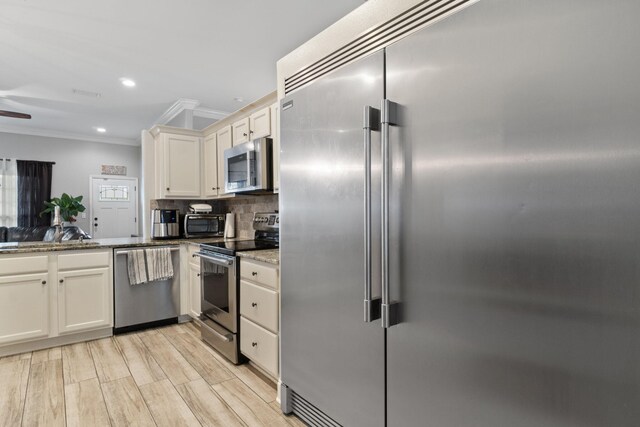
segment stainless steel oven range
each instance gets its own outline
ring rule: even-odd
[[[236,253],[242,251],[277,248],[279,237],[279,213],[255,213],[253,221],[255,235],[253,240],[235,240],[200,244],[200,251],[193,255],[200,258],[201,302],[201,308],[200,323],[202,339],[235,364],[242,362],[239,348],[239,337],[241,333],[239,323],[239,300],[240,296],[239,287],[239,263]]]

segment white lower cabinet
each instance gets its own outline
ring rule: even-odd
[[[108,267],[100,268],[59,272],[58,277],[58,326],[60,334],[70,333],[111,326],[112,318],[112,308],[111,301],[112,289]]]
[[[200,266],[189,262],[189,313],[191,317],[196,318],[200,317],[201,309],[201,298],[200,275]]]
[[[240,325],[240,351],[254,363],[276,379],[279,375],[279,270],[277,265],[246,259],[240,259],[240,312],[241,316]]]
[[[250,321],[242,316],[240,321],[241,327],[240,342],[241,352],[259,366],[275,377],[278,376],[279,355],[278,342],[278,336],[255,323]]]
[[[0,255],[0,346],[82,332],[110,328],[113,324],[113,292],[111,268],[112,264],[112,250],[87,250],[72,252],[41,254]]]
[[[8,276],[0,276],[0,344],[10,343],[46,337],[49,335],[49,290],[51,285],[48,281],[48,272],[33,274],[24,274]]]

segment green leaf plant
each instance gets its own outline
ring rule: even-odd
[[[49,213],[53,213],[56,206],[60,206],[60,213],[63,221],[72,222],[76,221],[75,215],[76,217],[80,212],[84,212],[86,208],[81,202],[84,196],[73,197],[66,193],[63,193],[61,197],[57,198],[58,197],[53,198],[49,201],[44,202],[45,208],[40,214],[40,216]]]

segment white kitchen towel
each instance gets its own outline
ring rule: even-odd
[[[155,281],[166,280],[172,278],[174,274],[171,256],[171,252],[170,248],[153,248],[151,249],[145,249],[147,261],[147,265],[149,274],[149,281]]]
[[[127,254],[127,263],[128,273],[130,285],[136,285],[148,282],[147,278],[145,257],[144,250],[130,250]]]

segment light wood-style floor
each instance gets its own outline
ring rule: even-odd
[[[0,358],[0,426],[208,426],[304,426],[299,419],[282,415],[277,403],[274,385],[264,380],[246,365],[235,366],[216,353],[199,339],[199,332],[191,322],[93,341]]]

